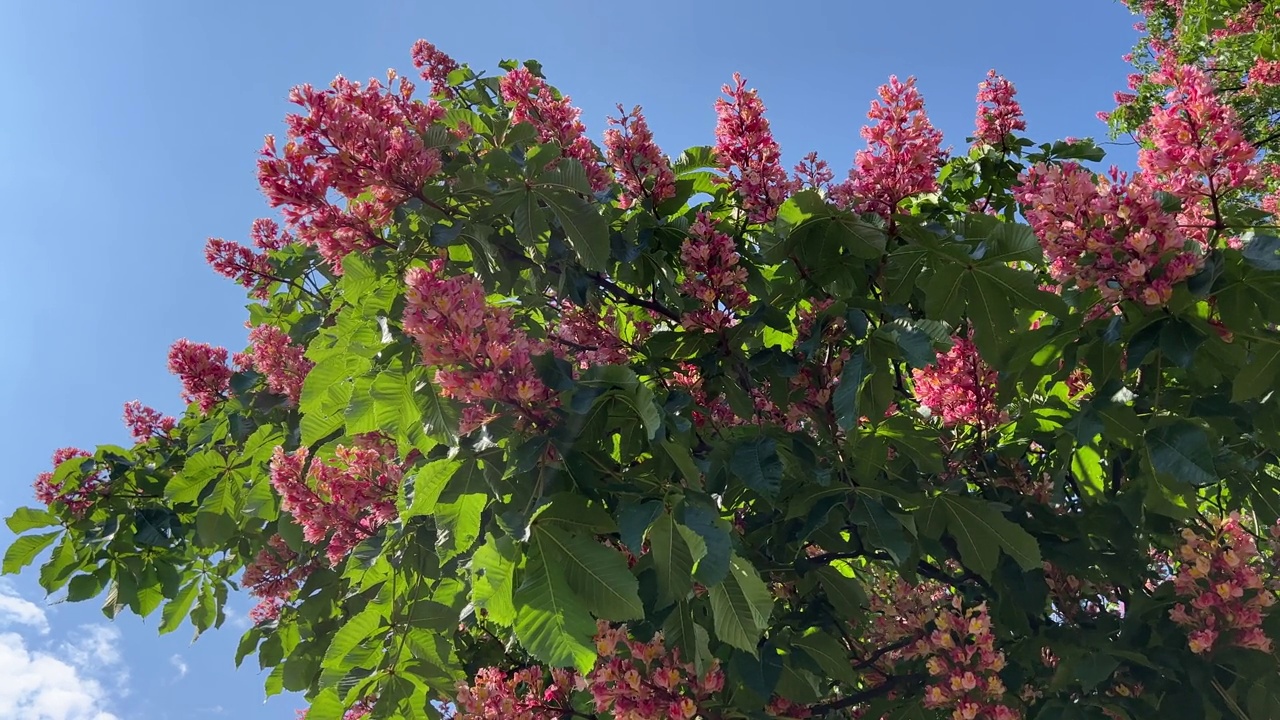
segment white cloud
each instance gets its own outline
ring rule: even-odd
[[[48,622],[43,608],[30,601],[23,598],[5,581],[0,581],[0,628],[8,627],[12,625],[23,625],[33,627],[43,634],[48,632],[49,628]]]
[[[55,649],[52,642],[46,640],[40,648],[30,642],[31,638],[13,631],[0,632],[0,705],[4,716],[29,720],[120,720],[110,709],[112,697],[116,694],[103,686],[98,674],[108,671],[117,678],[128,678],[120,666],[119,631],[112,627],[89,625],[76,629],[73,641],[59,643]],[[8,583],[0,582],[0,628],[26,628],[45,636],[50,630],[48,617],[42,607],[24,598]]]
[[[29,649],[23,637],[15,633],[0,633],[0,709],[4,708],[7,716],[27,720],[120,720],[108,710],[109,696],[100,683],[84,675],[78,666],[49,653]]]
[[[177,677],[175,678],[175,682],[183,678],[187,673],[189,668],[180,654],[173,654],[169,660],[171,665],[173,665],[177,672]]]

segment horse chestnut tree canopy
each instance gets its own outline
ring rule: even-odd
[[[872,102],[856,155],[784,166],[761,97],[736,75],[714,101],[714,144],[670,155],[656,145],[641,108],[622,108],[595,137],[534,61],[480,73],[421,40],[411,54],[424,86],[402,77],[294,89],[286,137],[265,141],[257,178],[277,218],[253,221],[249,245],[213,238],[205,249],[211,266],[249,291],[249,347],[239,354],[184,338],[168,354],[190,406],[179,419],[131,402],[124,411],[135,445],[58,450],[34,489],[42,507],[17,510],[3,570],[14,573],[41,557],[40,583],[76,602],[103,595],[105,613],[160,614],[160,631],[220,626],[229,593],[242,588],[258,600],[237,655],[268,667],[267,692],[305,692],[309,720],[372,718],[948,718],[962,720],[1280,717],[1280,523],[1280,270],[1275,119],[1280,102],[1280,18],[1270,3],[1134,1],[1146,24],[1130,85],[1109,120],[1140,142],[1135,172],[1090,169],[1104,154],[1091,140],[1031,141],[1013,83],[995,72],[978,79],[973,138],[947,150],[913,79],[889,78]]]

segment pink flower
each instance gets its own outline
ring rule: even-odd
[[[973,343],[966,338],[955,337],[951,348],[944,353],[938,354],[936,364],[913,370],[915,395],[921,404],[940,417],[945,426],[968,425],[989,430],[1002,422],[1003,414],[996,401],[997,372],[983,361]]]
[[[773,220],[779,207],[794,189],[781,162],[781,150],[771,134],[769,123],[764,116],[765,107],[755,90],[747,90],[742,75],[734,73],[734,85],[723,85],[722,90],[730,99],[718,98],[715,105],[717,116],[715,152],[719,163],[726,174],[725,180],[739,197],[742,209],[752,223],[766,223]]]
[[[1179,229],[1175,218],[1163,210],[1144,174],[1138,174],[1131,182],[1113,168],[1109,178],[1096,176],[1075,163],[1050,166],[1042,163],[1024,172],[1013,192],[1050,261],[1050,273],[1058,282],[1075,284],[1082,289],[1096,288],[1106,302],[1114,304],[1126,298],[1144,305],[1158,307],[1169,301],[1174,285],[1197,273],[1204,260]]]
[[[257,253],[235,242],[209,237],[205,247],[205,258],[207,263],[219,274],[251,290],[251,295],[258,299],[268,299],[270,295],[272,268],[266,255]]]
[[[1026,125],[1020,105],[1014,98],[1016,91],[1013,84],[992,69],[988,72],[986,80],[980,83],[977,97],[978,107],[976,121],[975,139],[977,143],[998,147],[1003,147],[1005,137],[1017,130],[1026,130]]]
[[[617,319],[615,310],[611,307],[601,311],[575,305],[566,299],[553,303],[559,311],[558,323],[550,330],[551,336],[561,341],[556,350],[558,355],[571,358],[579,369],[585,369],[593,365],[626,364],[630,357],[628,349],[617,333]]]
[[[422,79],[431,83],[431,91],[432,95],[443,97],[454,97],[454,92],[448,82],[448,75],[459,67],[458,63],[451,57],[423,39],[418,39],[412,49],[412,58],[414,66],[420,70]]]
[[[573,107],[568,96],[560,97],[543,81],[526,68],[521,67],[510,71],[499,81],[502,98],[512,105],[511,123],[528,122],[536,128],[540,143],[557,143],[561,148],[561,156],[578,160],[585,167],[588,181],[592,190],[597,192],[608,187],[610,179],[608,170],[599,163],[599,153],[595,146],[585,134],[586,128],[580,120],[580,109]]]
[[[819,158],[816,152],[810,152],[793,169],[794,174],[793,185],[796,190],[811,189],[823,191],[829,189],[830,183],[834,177],[834,173],[827,162]]]
[[[1270,652],[1273,645],[1260,626],[1268,610],[1275,602],[1274,591],[1263,579],[1263,562],[1253,537],[1244,527],[1238,513],[1234,513],[1216,524],[1212,535],[1201,530],[1184,529],[1181,534],[1184,543],[1178,549],[1172,584],[1179,598],[1192,601],[1176,603],[1168,615],[1175,624],[1188,629],[1188,648],[1195,654],[1209,653],[1221,642],[1240,647]]]
[[[258,165],[258,180],[272,207],[280,207],[285,220],[302,242],[315,246],[336,271],[341,273],[341,259],[348,253],[387,243],[378,232],[391,221],[392,212],[406,199],[421,195],[424,185],[441,172],[442,164],[439,150],[425,145],[424,134],[445,112],[434,100],[426,104],[412,100],[413,85],[401,77],[398,90],[371,79],[366,86],[338,77],[327,90],[318,91],[306,84],[293,89],[289,99],[307,112],[287,115],[288,135],[283,150],[277,151],[274,137],[267,136]],[[332,191],[347,199],[345,208],[329,200]],[[391,71],[389,82],[394,84],[397,75]]]
[[[680,286],[681,293],[700,302],[700,307],[683,315],[682,324],[688,329],[700,329],[706,332],[717,332],[737,324],[737,313],[747,308],[751,298],[745,287],[747,269],[739,264],[739,254],[732,238],[716,229],[714,221],[704,213],[699,213],[689,232],[689,237],[682,243],[680,257],[683,264],[684,278]]]
[[[244,365],[248,365],[266,377],[269,390],[274,393],[284,395],[297,405],[306,376],[315,364],[304,357],[305,348],[294,344],[285,331],[270,325],[260,325],[249,333],[250,349],[236,358]]]
[[[285,602],[289,599],[315,567],[311,564],[299,562],[299,556],[289,548],[281,536],[273,535],[251,563],[246,566],[241,584],[253,596],[259,598],[258,604],[250,610],[250,619],[256,624],[276,619]]]
[[[67,507],[72,516],[79,518],[87,515],[98,498],[106,493],[109,479],[101,470],[77,477],[79,473],[71,474],[73,486],[67,487],[65,481],[55,481],[55,471],[39,473],[34,483],[35,498],[46,505],[61,503]],[[77,448],[66,447],[56,450],[52,457],[52,464],[55,470],[63,463],[78,458],[90,458],[93,454]]]
[[[165,437],[176,427],[176,419],[162,414],[158,411],[142,405],[140,401],[135,400],[125,403],[123,419],[135,442],[140,443],[145,442],[154,436]]]
[[[202,343],[194,343],[184,338],[179,340],[171,347],[168,358],[168,367],[170,372],[179,376],[183,387],[183,399],[187,402],[197,402],[202,412],[206,413],[221,401],[228,390],[232,371],[227,365],[227,349]]]
[[[943,136],[930,122],[924,110],[924,100],[916,88],[914,77],[903,83],[891,76],[889,83],[878,88],[880,99],[873,101],[867,116],[874,124],[862,127],[861,136],[868,141],[868,148],[858,152],[848,180],[832,188],[832,197],[839,205],[861,212],[875,212],[887,218],[893,214],[901,201],[914,195],[936,191],[936,175],[945,155],[939,147]]]
[[[337,446],[331,459],[313,458],[304,478],[302,471],[309,454],[305,447],[287,455],[282,448],[276,448],[270,467],[270,482],[281,498],[281,508],[292,515],[302,527],[304,541],[326,545],[326,556],[331,567],[338,565],[357,544],[372,536],[384,525],[398,517],[394,499],[404,471],[396,458],[395,446],[377,439],[357,438],[357,447]]]
[[[617,105],[621,117],[608,119],[612,127],[605,132],[604,140],[607,159],[624,189],[618,204],[624,209],[629,207],[637,200],[648,197],[654,206],[675,195],[675,177],[668,160],[654,142],[653,136],[638,105],[628,114],[623,114],[623,106]]]
[[[437,368],[435,379],[442,395],[464,403],[460,432],[468,433],[502,414],[501,405],[515,409],[523,422],[540,422],[546,420],[546,410],[555,405],[555,395],[537,376],[530,357],[542,348],[530,340],[524,331],[514,327],[510,310],[488,305],[485,290],[478,279],[470,275],[445,276],[445,261],[436,259],[427,267],[413,267],[404,276],[407,287],[403,331],[418,343],[424,365]]]

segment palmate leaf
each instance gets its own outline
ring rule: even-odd
[[[709,588],[714,629],[717,637],[723,642],[753,655],[757,655],[757,644],[772,612],[773,599],[766,586],[750,563],[735,553],[730,559],[730,573],[722,583]]]
[[[944,494],[936,497],[918,512],[920,525],[925,533],[932,537],[938,537],[944,528],[956,541],[962,560],[966,566],[988,579],[992,577],[1001,551],[1010,556],[1025,570],[1029,571],[1040,567],[1042,562],[1038,543],[1026,530],[1004,517],[997,506],[984,501]]]
[[[685,598],[692,588],[694,565],[706,555],[706,545],[701,538],[688,529],[678,525],[671,515],[664,513],[648,529],[648,539],[656,573],[658,594],[655,609],[661,609]]]
[[[551,559],[563,568],[564,577],[569,587],[591,613],[599,618],[616,621],[634,620],[644,616],[644,607],[639,597],[638,581],[628,568],[626,560],[622,553],[605,547],[588,536],[551,524],[536,523],[531,541],[540,548],[544,558]]]
[[[487,619],[504,626],[510,626],[515,620],[516,612],[513,600],[515,573],[520,556],[518,548],[508,537],[489,534],[485,543],[476,550],[471,559],[469,567],[472,580],[471,597],[475,606],[485,612]]]
[[[585,673],[594,665],[596,655],[593,637],[597,627],[586,607],[571,590],[565,578],[565,573],[554,547],[550,558],[544,549],[543,534],[533,534],[523,582],[514,595],[516,616],[513,628],[522,647],[540,661],[555,667],[574,667]]]
[[[1148,429],[1144,436],[1149,461],[1153,470],[1158,474],[1167,476],[1177,482],[1188,483],[1199,488],[1217,482],[1218,478],[1213,462],[1213,457],[1208,434],[1201,426],[1189,420],[1178,419],[1171,422]]]

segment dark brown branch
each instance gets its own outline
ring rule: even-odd
[[[920,674],[905,675],[888,677],[885,682],[875,687],[837,699],[813,705],[809,708],[814,714],[823,715],[840,710],[852,707],[887,694],[899,686],[905,684],[910,684],[923,682],[927,676]]]

